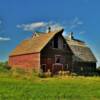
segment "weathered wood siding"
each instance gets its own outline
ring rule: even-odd
[[[52,72],[52,68],[55,63],[55,57],[56,55],[60,55],[62,59],[61,62],[61,64],[63,64],[64,69],[67,64],[69,68],[70,66],[71,68],[72,60],[72,53],[70,49],[60,34],[59,33],[58,38],[59,36],[58,41],[59,39],[58,43],[58,45],[59,43],[58,48],[53,48],[51,45],[51,44],[53,40],[53,39],[49,42],[41,52],[41,67],[43,63],[44,64],[46,65],[46,72],[49,68]],[[63,43],[67,45],[66,46],[64,49],[63,47]]]
[[[28,54],[16,56],[10,56],[9,59],[9,65],[12,67],[27,68],[31,68],[37,70],[39,70],[40,66],[40,53],[35,53],[33,54]]]
[[[91,73],[96,72],[96,63],[88,62],[74,62],[72,66],[72,71],[79,74],[86,74],[87,75]]]

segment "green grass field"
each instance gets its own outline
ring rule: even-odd
[[[11,77],[3,76],[1,74],[0,79],[0,100],[100,100],[100,78],[98,77],[62,77],[46,78],[42,78],[24,79]]]

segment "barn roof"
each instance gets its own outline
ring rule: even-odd
[[[14,49],[10,55],[10,56],[19,55],[33,53],[40,52],[45,46],[56,34],[64,32],[63,31],[63,29],[60,29],[62,30],[51,32],[45,33],[35,36],[35,35],[32,37],[28,39],[23,41]]]
[[[67,38],[66,40],[69,46],[73,53],[75,58],[74,57],[74,61],[83,62],[97,62],[97,61],[93,53],[90,48],[86,45],[86,43],[80,40],[76,39],[75,40],[72,36],[72,38]]]

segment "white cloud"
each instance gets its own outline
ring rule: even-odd
[[[83,22],[77,17],[75,17],[75,18],[68,22],[68,21],[61,24],[53,21],[46,22],[40,21],[42,22],[35,22],[27,24],[25,24],[17,25],[16,27],[21,29],[25,31],[29,31],[31,32],[38,31],[42,31],[40,30],[44,31],[48,31],[47,30],[49,26],[51,27],[51,31],[53,31],[58,30],[63,28],[67,31],[66,32],[74,31],[73,30],[83,25]],[[81,34],[86,33],[82,31],[82,32],[79,33]]]
[[[73,21],[74,24],[79,24],[80,25],[84,23],[81,21],[80,20],[78,17],[75,17]]]
[[[2,26],[4,22],[1,18],[0,21],[0,33],[6,34],[4,33],[5,31]],[[0,41],[7,41],[12,40],[8,37],[6,37],[0,36]]]
[[[63,27],[59,24],[51,21],[52,22],[38,22],[27,24],[18,25],[15,27],[23,29],[25,31],[34,31],[41,28],[45,28],[46,29],[50,26],[51,27],[51,31],[54,31],[62,28]]]
[[[35,22],[37,23],[33,23],[27,24],[17,25],[17,28],[21,28],[25,31],[33,31],[38,28],[43,27],[46,25],[44,22]]]
[[[65,25],[63,25],[66,32],[67,33],[63,33],[65,34],[70,32],[74,32],[74,33],[78,32],[78,34],[83,34],[87,32],[85,31],[77,31],[81,29],[84,23],[83,24],[83,20],[82,22],[78,17],[74,17],[76,18],[70,20],[65,23],[63,24]]]
[[[8,37],[0,37],[0,41],[7,41],[12,40]]]
[[[83,34],[87,32],[86,31],[83,31],[79,32],[79,34]]]
[[[69,29],[70,30],[71,30],[80,26],[81,25],[83,25],[83,22],[77,17],[76,17],[70,22]]]

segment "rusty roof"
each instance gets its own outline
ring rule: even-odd
[[[60,29],[62,30],[52,32],[46,33],[36,36],[34,36],[28,39],[23,41],[11,52],[10,56],[20,55],[25,54],[33,53],[40,52],[46,45],[56,34],[64,32],[63,31],[63,29]]]

